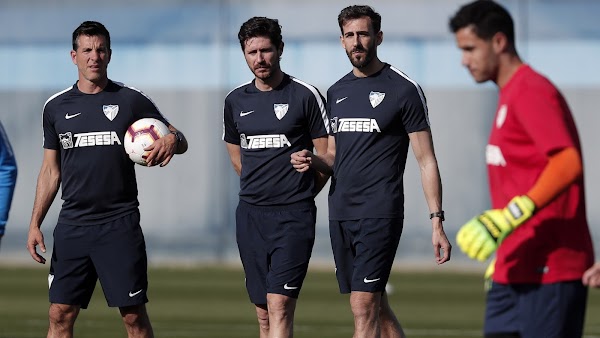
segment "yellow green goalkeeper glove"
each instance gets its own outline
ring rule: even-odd
[[[462,251],[469,257],[481,261],[485,261],[497,248],[501,241],[517,227],[523,223],[531,217],[535,209],[535,205],[529,197],[524,195],[514,197],[504,209],[496,209],[488,210],[470,220],[462,226],[457,234],[457,243]]]
[[[495,271],[495,268],[496,258],[493,258],[487,268],[484,274],[484,289],[486,292],[490,290],[492,285],[492,278]]]

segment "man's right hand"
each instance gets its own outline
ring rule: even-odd
[[[587,286],[596,288],[600,288],[600,262],[597,262],[585,272],[582,278],[582,283]]]
[[[290,162],[293,166],[298,172],[304,172],[310,169],[313,153],[310,151],[305,149],[291,154],[291,158]]]
[[[461,250],[471,258],[481,261],[485,261],[497,248],[501,241],[515,229],[532,217],[535,210],[535,205],[529,197],[523,195],[514,197],[505,208],[488,210],[476,217],[472,219],[460,228],[457,234],[457,242]]]
[[[513,230],[513,229],[503,216],[501,208],[486,211],[480,215],[473,218],[460,228],[457,234],[457,243],[462,251],[471,259],[476,259],[480,261],[485,261],[489,256],[495,252],[500,241]]]
[[[32,258],[38,263],[45,264],[46,259],[37,252],[36,247],[39,245],[41,251],[44,253],[46,252],[46,246],[45,248],[44,238],[43,234],[40,229],[36,227],[32,227],[29,231],[27,243],[27,248]]]

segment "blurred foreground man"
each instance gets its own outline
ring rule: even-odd
[[[587,289],[582,283],[583,272],[593,263],[593,249],[586,218],[582,155],[577,129],[565,99],[550,81],[522,61],[516,51],[513,20],[505,9],[493,1],[482,0],[463,5],[449,21],[450,29],[455,35],[457,45],[462,51],[462,63],[478,83],[492,81],[500,88],[499,100],[486,151],[492,208],[463,225],[457,235],[457,244],[471,258],[484,261],[496,251],[496,262],[492,261],[487,273],[492,280],[487,296],[484,330],[486,338],[568,338],[581,337],[583,328],[587,298]]]

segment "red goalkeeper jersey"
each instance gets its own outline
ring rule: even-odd
[[[498,107],[486,151],[486,162],[488,167],[489,183],[493,208],[503,208],[513,196],[526,194],[532,187],[547,164],[549,156],[566,147],[575,147],[581,153],[579,137],[571,112],[563,96],[551,82],[525,64],[519,68],[500,93]],[[497,260],[493,280],[500,283],[550,283],[580,279],[583,273],[593,262],[593,247],[586,217],[584,182],[582,177],[571,185],[554,200],[542,209],[538,210],[532,218],[519,227],[502,242],[497,252]]]

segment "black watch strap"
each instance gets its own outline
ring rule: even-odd
[[[180,132],[177,130],[173,131],[170,132],[175,135],[178,145],[182,140],[183,136],[182,136],[181,132]]]
[[[445,221],[444,211],[442,210],[440,211],[431,213],[429,218],[431,219],[435,217],[438,217],[442,220],[440,221]]]

